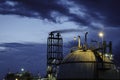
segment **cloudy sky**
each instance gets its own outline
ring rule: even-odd
[[[46,43],[46,40],[49,32],[57,30],[67,30],[70,32],[71,32],[72,28],[74,30],[80,30],[78,35],[75,31],[74,33],[64,34],[63,36],[65,40],[63,41],[67,41],[69,39],[68,38],[72,40],[72,38],[73,36],[82,35],[85,33],[84,32],[88,31],[89,33],[90,38],[96,38],[99,36],[97,35],[99,31],[103,31],[105,34],[104,39],[111,41],[109,40],[112,40],[117,47],[118,42],[119,44],[120,42],[119,32],[120,28],[120,9],[119,11],[120,4],[119,6],[120,2],[119,0],[0,0],[0,41],[1,43],[10,42],[33,42]]]
[[[87,38],[92,39],[101,40],[98,36],[98,32],[103,31],[104,33],[104,40],[111,41],[113,42],[113,51],[117,56],[115,57],[117,62],[119,63],[120,59],[120,51],[119,53],[120,47],[120,0],[0,0],[0,44],[3,43],[9,43],[13,42],[22,43],[40,43],[45,45],[43,46],[29,46],[12,49],[14,48],[12,47],[9,49],[14,51],[2,52],[1,52],[0,56],[1,54],[0,62],[3,58],[3,62],[1,62],[0,63],[3,63],[3,67],[2,65],[3,70],[0,70],[1,71],[6,72],[4,71],[8,68],[4,68],[11,60],[11,56],[12,58],[14,57],[16,59],[13,59],[13,63],[18,63],[18,61],[24,62],[25,61],[20,61],[25,59],[27,58],[22,55],[24,55],[28,56],[31,61],[34,63],[34,59],[31,55],[32,53],[32,55],[36,54],[38,61],[43,61],[42,58],[46,58],[46,54],[44,54],[46,49],[46,43],[48,35],[51,31],[61,31],[64,42],[68,42],[68,40],[73,40],[73,37],[79,35],[83,38],[85,32],[87,31],[89,33]],[[18,53],[20,53],[19,60],[15,61],[17,60],[14,56]],[[3,51],[6,48],[0,47]],[[40,49],[41,48],[42,49],[43,47],[42,53]],[[24,63],[26,64],[29,60],[28,60]],[[24,50],[24,52],[18,52],[21,51]],[[8,53],[6,54],[2,54],[3,53]],[[7,64],[5,66],[4,62],[5,63]],[[39,52],[41,53],[43,54],[39,54]],[[31,51],[31,54],[27,54],[30,53]],[[4,61],[8,60],[7,61],[7,62]],[[7,55],[10,54],[9,56]],[[40,56],[41,58],[38,57]],[[11,67],[13,70],[12,66]],[[40,68],[35,68],[38,69]],[[33,53],[34,50],[34,54]]]

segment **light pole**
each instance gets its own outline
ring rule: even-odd
[[[101,47],[103,48],[103,41],[104,33],[103,32],[99,32],[99,34],[98,34],[101,39],[102,37],[102,46]],[[102,50],[102,59],[103,57],[103,49]],[[103,68],[103,64],[102,62],[102,66]],[[103,58],[103,60],[104,60],[104,59]]]

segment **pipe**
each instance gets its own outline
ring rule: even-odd
[[[88,32],[86,32],[85,35],[85,40],[84,47],[84,51],[88,50],[87,49],[87,36]]]
[[[85,44],[87,44],[87,36],[88,32],[86,32],[85,35]]]
[[[110,41],[109,44],[109,53],[112,54],[112,41]]]
[[[78,36],[78,48],[81,48],[80,40],[80,36]]]

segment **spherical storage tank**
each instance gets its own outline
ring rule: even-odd
[[[98,53],[97,57],[95,54],[96,54],[96,53],[90,50],[85,51],[83,50],[76,50],[72,52],[65,57],[62,63],[59,67],[57,74],[57,80],[77,80],[75,79],[80,80],[99,80],[97,79],[102,80],[119,80],[119,74],[116,70],[115,68],[114,70],[114,64],[106,57],[105,56],[101,57],[102,56]],[[101,61],[102,59],[102,63]]]

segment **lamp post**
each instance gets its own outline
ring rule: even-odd
[[[102,37],[102,47],[103,49],[103,41],[104,33],[103,32],[99,32],[99,34],[98,34],[101,39]],[[102,57],[104,61],[103,55],[104,53],[102,49],[102,56]],[[102,62],[102,66],[103,68],[103,64]]]

